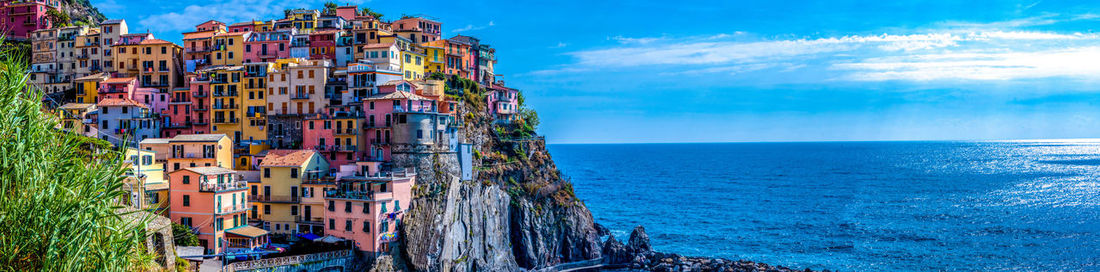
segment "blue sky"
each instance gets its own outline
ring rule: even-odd
[[[437,3],[378,0],[338,2],[370,7],[392,19],[404,14],[432,16],[444,22],[444,36],[475,35],[497,48],[498,70],[509,86],[524,89],[528,104],[539,111],[542,121],[540,131],[553,143],[706,142],[751,141],[916,140],[954,140],[1100,137],[1100,34],[1093,31],[1100,22],[1100,7],[1089,1],[766,1],[744,2],[722,1],[502,1],[498,2],[454,1]],[[321,7],[324,1],[242,0],[214,1],[166,1],[92,0],[110,18],[125,18],[134,32],[149,30],[160,38],[178,42],[181,33],[209,18],[232,22],[281,17],[283,9],[293,7]]]

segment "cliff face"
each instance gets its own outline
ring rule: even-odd
[[[107,18],[97,10],[95,7],[90,4],[89,0],[61,0],[61,10],[68,14],[73,24],[78,24],[79,21],[89,25],[96,25],[105,20]]]
[[[571,184],[561,178],[547,151],[541,138],[530,137],[522,138],[500,137],[499,130],[484,113],[483,97],[468,92],[458,115],[464,123],[461,135],[474,146],[474,178],[470,181],[460,181],[457,156],[452,153],[409,155],[394,155],[397,166],[416,167],[418,174],[413,203],[403,221],[403,248],[401,254],[408,269],[419,271],[509,271],[545,268],[556,264],[598,258],[601,254],[597,232],[590,212],[573,194]]]

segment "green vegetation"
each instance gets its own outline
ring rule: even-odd
[[[336,3],[332,2],[326,2],[322,11],[322,14],[327,15],[335,15],[336,13],[336,9],[338,6]]]
[[[381,19],[384,15],[381,13],[376,12],[367,7],[363,7],[360,13],[360,14],[364,15],[368,15],[373,17],[378,20],[382,20]]]
[[[172,231],[174,239],[175,246],[199,246],[199,241],[196,235],[192,232],[190,227],[181,224],[173,223],[172,226]]]
[[[25,55],[4,48],[0,54],[6,57],[0,64],[0,226],[0,271],[121,271],[152,270],[156,265],[145,246],[146,222],[142,220],[125,220],[120,211],[120,200],[129,195],[123,189],[123,168],[118,150],[85,150],[96,142],[78,140],[67,133],[56,129],[58,118],[41,110],[41,92],[27,89]]]
[[[52,23],[52,28],[57,28],[66,27],[71,25],[71,19],[68,13],[54,9],[48,9],[46,15],[47,19]]]

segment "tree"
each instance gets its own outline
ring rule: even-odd
[[[374,11],[367,7],[363,7],[361,11],[361,15],[368,15],[373,17],[377,20],[381,20],[383,16],[383,14]]]
[[[339,6],[335,3],[333,2],[327,2],[324,4],[324,8],[322,11],[323,14],[328,15],[335,15],[336,13],[336,8]]]
[[[69,15],[65,12],[54,9],[47,9],[46,19],[50,22],[52,28],[57,28],[69,26],[71,25],[71,19]]]
[[[59,123],[56,115],[42,110],[42,92],[27,85],[25,55],[2,48],[0,54],[6,57],[0,62],[0,225],[4,226],[0,231],[0,271],[148,271],[156,265],[145,244],[147,220],[126,220],[119,203],[130,194],[122,189],[124,168],[119,150],[108,149],[95,151],[90,156],[80,151],[89,145],[75,140],[66,132],[56,129]],[[0,49],[4,42],[0,39]]]
[[[172,226],[172,230],[174,241],[176,246],[198,246],[199,244],[197,237],[190,227],[181,224],[173,223]]]

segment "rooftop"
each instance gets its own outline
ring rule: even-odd
[[[136,106],[144,108],[149,108],[145,104],[128,98],[118,99],[120,98],[107,98],[100,101],[97,105],[101,107],[112,106]]]
[[[308,161],[316,152],[312,150],[269,150],[260,165],[263,167],[277,167],[296,166],[300,166]]]
[[[60,107],[62,109],[86,109],[95,106],[95,104],[85,103],[68,103]]]
[[[397,99],[420,100],[430,100],[430,99],[413,93],[402,91],[395,91],[395,92],[383,94],[374,95],[366,98],[365,100],[384,100]]]
[[[148,138],[144,140],[142,140],[139,144],[139,145],[152,144],[167,144],[172,139],[168,138]]]
[[[185,134],[181,135],[178,135],[170,139],[170,141],[175,142],[215,142],[227,137],[225,134]]]
[[[191,167],[182,169],[193,172],[203,175],[215,175],[235,173],[235,171],[228,169],[220,167]]]
[[[111,78],[104,81],[102,82],[108,84],[112,84],[129,83],[136,80],[136,78],[130,77],[125,77],[121,78]]]

